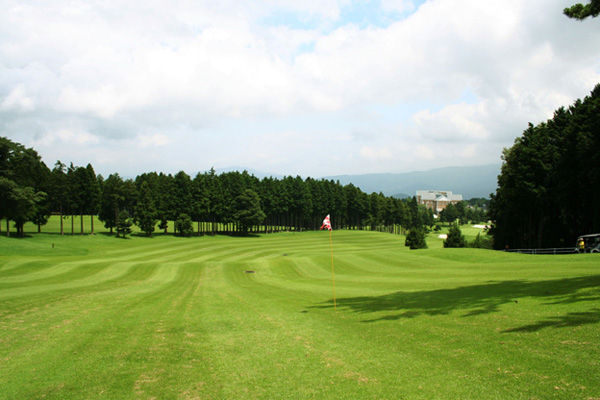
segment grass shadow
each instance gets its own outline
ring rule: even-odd
[[[554,328],[569,327],[575,327],[587,324],[592,324],[600,322],[600,308],[595,308],[588,312],[583,312],[569,313],[563,316],[554,317],[550,317],[546,320],[537,322],[537,323],[502,331],[503,333],[520,332],[535,332],[545,328],[554,327]]]
[[[17,235],[17,233],[15,231],[13,234],[12,230],[7,236],[7,233],[6,232],[2,232],[1,231],[0,236],[4,237],[8,239],[25,239],[34,237],[29,233],[25,233],[22,235]]]
[[[577,302],[593,302],[597,305],[600,300],[600,275],[540,281],[504,281],[446,289],[411,292],[396,292],[379,296],[369,296],[337,299],[337,308],[345,308],[353,312],[364,314],[387,312],[387,315],[362,321],[366,322],[389,321],[414,318],[424,315],[432,316],[449,314],[455,311],[465,311],[464,318],[497,312],[505,304],[518,303],[520,299],[529,298],[547,299],[547,305],[560,304],[571,304]],[[596,308],[589,312],[581,313],[571,313],[534,324],[513,329],[505,332],[529,332],[548,327],[560,327],[596,323],[600,322],[600,311]],[[311,308],[333,308],[333,300]]]

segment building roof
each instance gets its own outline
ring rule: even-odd
[[[452,191],[432,190],[417,190],[416,195],[422,199],[420,200],[443,201],[462,201],[463,199],[462,194],[453,194]],[[444,197],[447,199],[437,199],[440,197]]]

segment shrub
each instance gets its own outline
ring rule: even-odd
[[[119,212],[119,219],[117,223],[116,229],[117,237],[123,236],[121,237],[125,238],[127,234],[131,234],[132,230],[131,228],[132,224],[132,222],[127,211],[123,210]]]
[[[192,235],[193,229],[191,217],[184,213],[181,213],[175,223],[175,229],[178,233],[179,236],[184,236],[188,237]]]
[[[481,233],[478,233],[476,237],[473,241],[468,243],[468,246],[474,248],[493,249],[493,243],[492,238],[488,235],[481,236]]]
[[[466,247],[467,243],[464,236],[463,236],[458,223],[453,223],[455,224],[451,224],[447,237],[447,238],[443,243],[444,248],[459,248]]]
[[[408,246],[411,250],[416,249],[424,249],[428,248],[425,237],[425,233],[423,229],[411,229],[408,233],[405,242],[405,246]]]

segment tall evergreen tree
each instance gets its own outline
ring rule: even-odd
[[[89,163],[87,168],[77,166],[76,168],[72,163],[68,170],[67,176],[69,184],[69,200],[71,205],[72,217],[75,211],[80,215],[80,235],[84,234],[83,214],[92,214],[93,219],[93,212],[96,208],[96,204],[99,198],[99,192],[98,183],[92,167]]]
[[[50,197],[53,210],[59,212],[60,218],[60,232],[61,236],[64,235],[64,211],[68,202],[68,185],[66,171],[66,165],[59,161],[57,161],[51,172]]]
[[[200,226],[202,222],[206,222],[209,220],[210,212],[210,203],[205,175],[198,173],[192,181],[191,198],[192,203],[190,207],[192,219],[198,223],[198,234],[201,234],[201,230]]]
[[[127,238],[125,237],[133,232],[131,228],[132,224],[129,214],[126,210],[121,210],[118,215],[118,220],[116,226],[117,237]]]
[[[495,248],[516,248],[561,247],[572,246],[578,235],[600,230],[600,169],[600,85],[597,85],[588,98],[576,101],[567,111],[563,108],[556,111],[553,119],[535,126],[531,124],[515,142],[513,146],[503,152],[503,163],[498,180],[498,187],[490,202],[489,215],[493,222],[492,232]]]
[[[135,212],[134,221],[147,236],[151,237],[155,229],[156,223],[158,222],[157,213],[152,195],[148,183],[144,181],[141,186],[138,201],[135,208]]]
[[[235,223],[238,223],[243,233],[247,233],[254,226],[261,224],[266,217],[265,213],[262,210],[260,204],[260,199],[257,193],[251,189],[246,189],[243,193],[237,196],[235,200],[235,206],[236,208],[234,216]]]
[[[99,219],[103,222],[105,227],[110,229],[110,233],[113,234],[113,228],[115,228],[119,219],[120,208],[124,203],[125,199],[124,192],[124,184],[122,179],[117,172],[110,175],[103,183],[103,188],[100,203]]]
[[[182,214],[192,215],[192,184],[190,176],[183,171],[179,171],[173,178],[172,182],[173,184],[170,196],[171,210],[174,216],[178,216]]]
[[[448,234],[446,238],[443,243],[444,248],[461,248],[466,247],[467,242],[460,229],[458,223],[454,222],[450,226]]]
[[[34,220],[42,211],[46,197],[46,193],[41,190],[45,185],[48,179],[49,171],[35,150],[25,147],[6,138],[0,137],[0,204],[2,208],[0,212],[7,220],[7,235],[11,234],[9,220],[14,221],[19,237],[24,235],[23,227],[25,222]]]
[[[90,215],[90,224],[91,234],[94,235],[94,218],[99,210],[100,198],[101,194],[99,181],[92,166],[89,162],[85,168],[85,191],[84,198],[85,212]]]

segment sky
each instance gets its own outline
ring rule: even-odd
[[[566,18],[561,11],[578,0],[253,0],[128,0],[0,0],[0,135],[37,150],[50,169],[57,160],[83,167],[91,162],[96,172],[105,176],[117,172],[126,178],[153,171],[175,174],[182,170],[190,174],[234,166],[276,174],[318,177],[343,174],[398,173],[453,166],[501,164],[502,148],[510,147],[530,123],[537,124],[551,118],[555,110],[589,94],[600,81],[600,18],[577,21]]]

